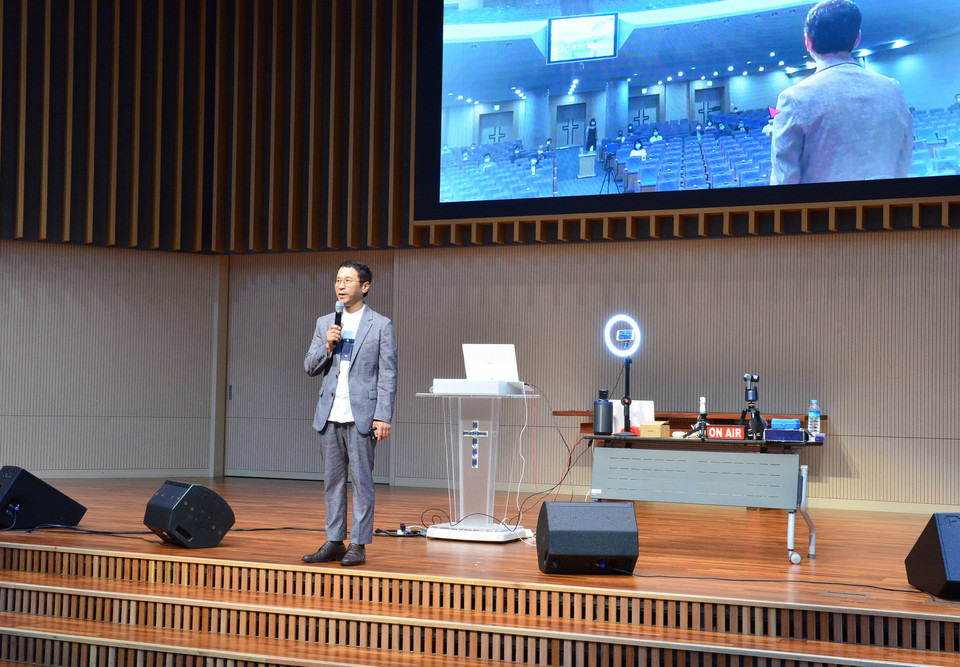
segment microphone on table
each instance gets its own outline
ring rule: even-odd
[[[339,327],[341,324],[344,308],[344,304],[340,301],[335,302],[335,315],[334,324]]]

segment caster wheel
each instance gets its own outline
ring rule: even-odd
[[[789,555],[789,559],[792,564],[798,564],[801,562],[802,558],[800,554],[792,551]]]

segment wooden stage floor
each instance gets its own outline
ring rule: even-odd
[[[785,511],[645,503],[636,503],[640,554],[634,576],[545,575],[539,572],[534,541],[492,544],[375,536],[367,551],[367,564],[352,570],[457,581],[503,582],[518,585],[633,591],[693,600],[730,600],[897,614],[927,614],[960,619],[960,603],[936,599],[908,585],[903,562],[930,516],[922,514],[811,510],[817,529],[817,559],[806,559],[807,527],[797,516],[796,550],[805,555],[801,564],[793,565],[787,560]],[[165,544],[151,533],[124,536],[98,535],[63,530],[9,531],[0,535],[0,542],[159,556],[172,559],[191,558],[273,564],[285,567],[340,568],[337,563],[308,566],[300,562],[301,555],[314,551],[323,541],[322,482],[239,478],[181,479],[206,485],[218,492],[232,506],[238,521],[216,549],[184,549]],[[96,531],[145,531],[142,521],[147,502],[162,483],[163,479],[51,479],[52,485],[89,508],[79,527]],[[402,523],[409,526],[444,521],[448,503],[446,490],[377,486],[376,527],[393,531]],[[521,523],[535,530],[539,503],[528,503]],[[498,494],[497,516],[503,517],[508,494]],[[510,517],[516,516],[516,494],[509,495]],[[241,531],[292,526],[298,530]]]

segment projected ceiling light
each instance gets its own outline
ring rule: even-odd
[[[771,51],[769,55],[772,58],[776,56],[776,52],[775,51]]]
[[[609,351],[616,356],[624,358],[632,356],[636,352],[640,345],[642,337],[638,323],[631,317],[625,314],[618,314],[611,317],[607,322],[604,329],[604,341]]]
[[[785,62],[786,61],[780,60],[778,64],[780,67],[784,66]]]
[[[766,69],[762,66],[761,65],[758,69],[758,72],[764,72],[765,70]]]
[[[731,72],[735,69],[734,68],[733,66],[728,66],[727,70]]]
[[[854,51],[851,55],[858,58],[867,56],[872,55],[873,52],[870,49],[865,48]]]
[[[891,45],[891,49],[897,49],[902,48],[910,44],[908,43],[910,42],[900,39],[894,41]]]

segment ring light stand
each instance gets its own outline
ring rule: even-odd
[[[624,371],[625,377],[624,394],[621,400],[624,412],[623,432],[631,433],[630,415],[630,407],[632,400],[630,393],[630,370],[632,362],[632,356],[640,346],[641,334],[638,323],[630,316],[623,314],[613,315],[607,322],[604,331],[604,341],[609,351],[616,356],[624,359]]]

